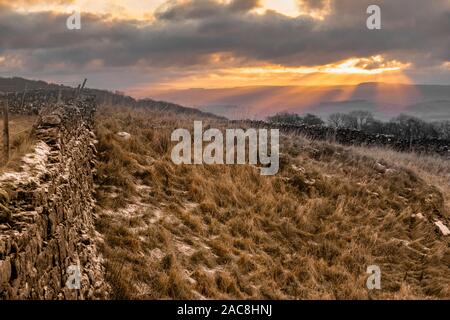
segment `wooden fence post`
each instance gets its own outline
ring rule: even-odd
[[[75,99],[79,98],[78,97],[81,86],[81,85],[80,83],[75,91]]]
[[[81,91],[84,90],[87,80],[86,77],[83,82],[81,87]]]
[[[61,88],[59,88],[57,100],[57,105],[60,105],[62,103],[62,99]]]
[[[6,102],[4,103],[3,114],[3,126],[4,124],[3,133],[3,149],[5,162],[9,160],[10,147],[9,134],[9,111],[8,98],[6,98]]]
[[[20,105],[21,111],[24,107],[25,97],[27,90],[27,85],[25,85],[25,86],[22,97],[21,102],[21,107]]]

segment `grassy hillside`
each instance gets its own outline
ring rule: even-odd
[[[314,142],[300,137],[283,136],[281,143],[282,160],[280,172],[272,177],[262,177],[254,166],[176,166],[170,160],[170,134],[174,128],[191,128],[194,117],[156,110],[103,107],[97,113],[97,128],[99,160],[97,178],[97,226],[100,246],[107,265],[107,276],[113,288],[114,298],[168,298],[172,299],[195,298],[309,299],[450,298],[450,238],[442,235],[434,223],[438,220],[450,225],[449,185],[450,163],[442,159],[382,150],[343,147],[323,142]],[[369,291],[366,287],[366,267],[373,264],[381,266],[383,290]],[[226,121],[204,116],[204,122],[214,127],[226,127]],[[116,134],[122,131],[130,133],[132,137],[127,141]]]
[[[0,76],[0,92],[11,92],[27,90],[38,89],[56,89],[60,88],[58,85],[45,82],[46,81],[32,80],[26,79],[18,77],[6,78]]]

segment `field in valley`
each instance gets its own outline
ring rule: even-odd
[[[449,196],[450,162],[440,158],[357,147],[343,147],[324,142],[314,142],[298,136],[281,136],[281,170],[273,177],[261,177],[258,169],[250,165],[214,166],[174,165],[170,158],[171,147],[170,134],[176,128],[191,128],[194,119],[182,114],[158,112],[144,109],[101,107],[97,114],[96,127],[98,145],[97,200],[97,219],[98,239],[107,268],[107,277],[113,287],[113,297],[124,299],[190,299],[194,298],[247,299],[387,299],[450,298],[450,238],[442,235],[435,222],[440,221],[448,226],[450,221]],[[377,264],[382,270],[382,289],[371,291],[366,288],[366,267]],[[219,128],[227,126],[223,120],[204,117],[203,122]],[[128,141],[116,134],[123,131],[130,133]]]

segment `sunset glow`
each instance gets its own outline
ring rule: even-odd
[[[296,0],[262,0],[260,8],[254,10],[259,14],[264,14],[266,11],[271,10],[289,17],[298,17],[301,13],[300,9]]]
[[[271,66],[259,68],[244,68],[240,71],[245,74],[259,74],[263,73],[284,74],[292,73],[305,74],[318,73],[316,72],[335,74],[352,74],[356,75],[361,74],[372,75],[395,71],[399,71],[408,67],[410,64],[399,62],[395,60],[386,62],[382,56],[375,56],[368,58],[352,58],[337,63],[311,67],[293,67]]]
[[[83,13],[88,13],[102,15],[108,15],[112,18],[117,19],[134,19],[151,22],[154,11],[159,7],[165,3],[165,0],[152,0],[148,1],[134,0],[98,0],[94,1],[88,0],[75,0],[66,3],[63,1],[55,3],[37,1],[34,3],[29,3],[13,2],[11,5],[20,12],[31,12],[50,11],[64,13],[70,13],[75,10],[79,10]]]
[[[88,77],[92,85],[109,87],[142,97],[152,92],[177,89],[264,86],[313,86],[356,85],[366,82],[377,82],[406,84],[431,81],[447,83],[450,78],[450,62],[443,55],[448,49],[446,33],[427,34],[428,29],[411,33],[409,20],[430,19],[420,10],[410,10],[411,19],[404,19],[405,13],[385,18],[382,31],[374,32],[366,28],[368,1],[306,0],[201,0],[24,0],[10,1],[0,0],[2,20],[7,31],[0,39],[3,50],[0,54],[0,73],[40,78],[73,86],[80,77]],[[425,6],[444,26],[447,18],[444,13],[450,9],[448,2],[437,0],[435,7]],[[75,9],[81,12],[82,30],[68,31],[65,22]],[[39,36],[31,37],[27,28],[39,31]],[[391,31],[393,25],[397,26],[395,32]],[[394,37],[387,42],[384,37]]]
[[[71,12],[75,9],[88,13],[107,15],[117,19],[133,19],[149,21],[156,9],[164,8],[165,0],[152,0],[148,1],[134,0],[98,0],[94,1],[88,0],[74,0],[66,3],[63,1],[54,3],[42,1],[37,1],[34,3],[23,3],[19,1],[11,3],[14,8],[21,12],[37,12],[42,11]],[[327,7],[322,10],[311,10],[307,8],[302,8],[297,0],[261,0],[258,7],[252,12],[262,15],[270,11],[290,17],[295,18],[302,14],[310,16],[317,19],[323,19],[325,15],[329,12],[329,1]],[[231,2],[230,0],[217,0],[218,3],[227,4]],[[190,2],[185,0],[179,1],[179,3]]]
[[[157,92],[175,89],[192,88],[221,88],[225,82],[228,87],[236,87],[253,85],[262,86],[302,86],[307,85],[311,86],[330,85],[353,85],[365,82],[376,82],[408,84],[412,82],[403,72],[411,65],[394,60],[388,62],[381,55],[365,58],[351,58],[347,60],[321,66],[287,67],[280,65],[269,65],[249,67],[220,69],[211,71],[207,74],[201,73],[194,73],[182,78],[155,86],[151,85],[132,89],[133,95],[144,96],[148,91]],[[221,60],[225,57],[215,56],[211,58]]]

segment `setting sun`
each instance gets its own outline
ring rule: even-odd
[[[299,16],[301,12],[300,11],[298,4],[296,0],[263,0],[259,3],[261,3],[261,7],[257,9],[258,14],[259,13],[263,13],[268,10],[271,10],[289,17],[295,17]]]

